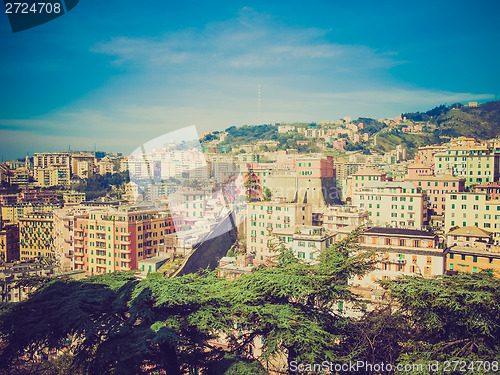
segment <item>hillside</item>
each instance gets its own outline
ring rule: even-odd
[[[500,101],[493,101],[474,107],[463,106],[459,104],[455,104],[449,107],[444,106],[440,106],[424,113],[413,113],[403,114],[407,119],[415,121],[425,121],[436,136],[455,137],[461,136],[472,137],[479,139],[487,139],[494,138],[500,135]]]

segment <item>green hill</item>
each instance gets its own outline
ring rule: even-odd
[[[440,106],[424,113],[413,113],[403,114],[407,119],[415,121],[425,121],[433,131],[437,137],[456,137],[460,136],[473,137],[481,140],[494,138],[500,136],[500,101],[493,101],[473,107],[464,106],[458,103],[448,107],[444,106]]]

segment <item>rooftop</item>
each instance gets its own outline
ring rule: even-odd
[[[378,227],[374,227],[368,229],[364,231],[364,234],[392,235],[395,236],[407,236],[418,237],[435,238],[436,234],[426,231],[411,229],[394,228]]]
[[[467,226],[459,228],[458,228],[452,231],[448,232],[448,235],[457,236],[483,237],[487,238],[491,237],[491,232],[481,229],[475,226]]]

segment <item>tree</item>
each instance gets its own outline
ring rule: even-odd
[[[272,361],[284,355],[290,373],[294,373],[291,365],[294,360],[300,363],[319,363],[325,360],[334,362],[337,358],[335,350],[337,341],[347,326],[349,318],[338,310],[339,301],[355,305],[359,299],[351,292],[348,282],[353,276],[363,274],[374,264],[370,259],[371,253],[354,254],[359,233],[356,232],[343,241],[337,243],[322,253],[318,264],[310,264],[296,258],[291,250],[281,247],[273,267],[262,267],[250,275],[244,275],[235,281],[229,296],[231,309],[236,324],[252,327],[247,331],[232,336],[232,350],[237,353],[247,350],[249,345],[258,337],[263,338],[263,359]]]
[[[263,190],[263,201],[270,201],[272,197],[272,193],[270,189],[267,187],[266,186]]]
[[[410,333],[413,339],[405,343],[405,350],[398,360],[403,363],[435,361],[469,360],[500,361],[500,281],[488,272],[484,271],[476,274],[462,273],[451,276],[439,276],[427,279],[422,277],[406,277],[396,280],[383,282],[384,287],[390,290],[391,296],[401,305],[401,312],[408,316],[412,329]],[[480,371],[476,368],[474,373],[488,373],[489,369],[484,369]]]
[[[404,345],[410,338],[410,329],[408,317],[400,312],[393,305],[382,305],[366,313],[359,319],[354,319],[350,321],[341,342],[339,351],[343,354],[343,358],[341,362],[345,363],[362,361],[364,363],[378,364],[382,363],[389,364],[395,368],[400,354],[404,350]],[[368,368],[359,368],[357,374],[369,374],[374,373]]]
[[[225,280],[210,272],[202,272],[168,279],[159,274],[149,274],[145,280],[137,281],[132,273],[114,273],[93,277],[80,281],[56,279],[42,285],[28,300],[0,308],[0,372],[21,374],[52,374],[58,363],[71,374],[138,374],[164,370],[169,375],[212,368],[224,363],[227,351],[213,343],[221,337],[227,337],[230,353],[236,364],[227,374],[257,374],[261,372],[259,365],[245,359],[252,359],[251,347],[258,336],[263,339],[263,359],[274,359],[284,356],[289,364],[293,361],[312,363],[339,358],[337,346],[349,323],[349,317],[337,309],[339,301],[356,305],[359,299],[350,290],[348,282],[354,276],[366,272],[373,264],[370,253],[357,254],[356,246],[357,232],[320,254],[318,264],[310,264],[296,258],[290,249],[280,248],[272,267],[261,268],[236,280]],[[64,350],[68,356],[50,357],[56,350]],[[242,326],[246,326],[245,330],[237,330]]]
[[[138,374],[157,369],[166,370],[168,374],[180,374],[183,367],[197,366],[222,357],[224,353],[208,344],[208,340],[215,337],[218,331],[223,329],[229,312],[217,297],[218,283],[225,282],[213,274],[189,275],[167,280],[162,275],[156,274],[139,283],[131,273],[115,273],[90,278],[83,281],[55,280],[42,287],[29,299],[1,311],[0,328],[1,339],[4,344],[0,353],[0,368],[19,374],[38,373],[47,368],[48,354],[56,350],[67,349],[71,357],[71,368],[81,369],[86,374]],[[42,361],[37,360],[42,355]]]

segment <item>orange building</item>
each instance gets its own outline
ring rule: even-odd
[[[466,226],[450,231],[447,235],[447,244],[449,247],[446,252],[446,269],[448,273],[456,271],[475,273],[489,269],[495,272],[496,276],[500,276],[500,246],[495,244],[493,240],[493,233],[474,226]]]
[[[80,269],[92,274],[110,273],[114,271],[125,271],[138,269],[138,261],[156,256],[158,252],[158,246],[164,243],[165,235],[172,233],[175,229],[169,212],[160,212],[155,209],[141,208],[129,206],[103,210],[96,210],[80,215],[75,215],[74,237],[75,259],[75,269]]]

